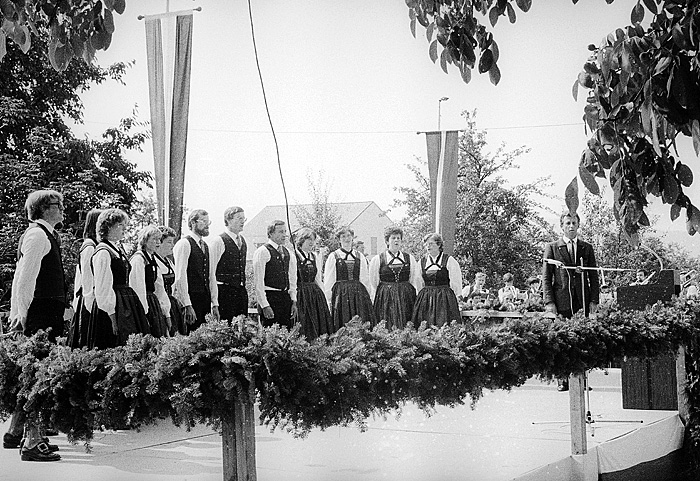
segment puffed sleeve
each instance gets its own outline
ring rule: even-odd
[[[269,303],[267,299],[264,280],[266,264],[270,259],[270,255],[268,250],[265,246],[261,246],[254,252],[253,259],[253,265],[255,289],[258,304],[261,309],[269,306]]]
[[[418,263],[413,255],[409,253],[410,265],[410,283],[413,285],[417,292],[422,289],[424,284],[421,272],[420,263]]]
[[[209,253],[210,257],[209,270],[209,283],[212,306],[219,306],[218,297],[218,286],[216,276],[217,267],[225,249],[225,245],[223,239],[219,236],[215,236],[209,245]]]
[[[92,310],[95,297],[94,292],[94,277],[90,263],[96,247],[91,243],[83,248],[80,254],[81,275],[82,293],[85,307],[88,311]]]
[[[129,276],[129,285],[136,293],[143,307],[146,314],[148,314],[148,303],[146,298],[145,269],[145,260],[143,256],[137,252],[137,253],[133,255],[130,261],[131,269]]]
[[[332,289],[335,284],[337,279],[336,266],[336,261],[335,252],[331,252],[327,257],[323,274],[323,287],[326,298],[329,305],[331,307],[332,297]]]
[[[173,295],[181,304],[184,308],[191,305],[188,287],[187,268],[191,249],[189,241],[185,238],[181,238],[175,245],[173,250],[175,277],[173,288]]]
[[[447,267],[449,275],[450,281],[450,287],[458,298],[462,293],[461,287],[462,279],[462,275],[461,268],[458,262],[454,257],[450,256],[447,261]]]
[[[111,268],[111,257],[109,252],[105,249],[101,249],[92,256],[92,262],[94,273],[95,298],[98,308],[110,315],[114,315],[116,311],[116,295],[113,289],[113,278]]]
[[[156,263],[158,267],[157,270],[155,282],[155,294],[158,300],[164,315],[166,318],[170,318],[170,314],[171,304],[170,299],[165,289],[164,282],[162,275],[163,269],[161,264],[156,258]]]
[[[297,279],[298,275],[297,268],[297,259],[293,247],[289,246],[286,246],[290,256],[288,272],[289,284],[289,294],[292,301],[295,302],[297,301]]]
[[[317,271],[315,278],[315,281],[318,286],[323,290],[324,290],[324,286],[322,280],[322,265],[321,256],[319,255],[314,255],[314,258]]]
[[[368,293],[370,292],[369,266],[369,263],[363,253],[355,252],[360,262],[360,267],[359,278],[360,282],[364,285]]]

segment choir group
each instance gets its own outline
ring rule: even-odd
[[[189,233],[174,244],[175,232],[167,226],[146,226],[139,234],[135,253],[129,258],[121,245],[129,220],[127,214],[119,209],[93,210],[88,213],[75,276],[74,314],[69,333],[69,342],[72,347],[106,348],[124,344],[131,333],[150,334],[157,337],[186,334],[200,326],[209,317],[230,320],[234,317],[248,314],[248,292],[246,288],[246,266],[247,244],[241,233],[246,219],[241,207],[229,207],[224,214],[225,232],[208,240],[210,223],[208,212],[201,209],[193,210],[188,218]],[[292,328],[296,323],[308,339],[335,332],[355,316],[373,325],[384,319],[388,328],[404,328],[408,323],[440,325],[461,319],[457,297],[461,294],[461,271],[456,259],[443,252],[443,239],[437,232],[424,236],[425,255],[419,262],[409,253],[402,251],[403,231],[398,227],[388,227],[385,232],[386,250],[369,261],[354,245],[354,231],[344,226],[335,233],[340,247],[328,255],[323,266],[321,255],[316,252],[318,236],[312,229],[304,228],[295,233],[294,246],[290,246],[286,222],[276,220],[267,227],[268,242],[255,250],[253,257],[254,284],[260,321],[265,326],[277,324]]]

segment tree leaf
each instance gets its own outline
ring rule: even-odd
[[[565,202],[570,214],[575,214],[578,208],[579,204],[578,188],[577,177],[574,177],[565,190]]]
[[[669,204],[674,204],[678,198],[679,193],[679,189],[678,184],[675,177],[671,171],[670,173],[667,169],[664,176],[663,183],[662,199],[664,203]]]
[[[493,6],[489,12],[489,19],[492,27],[493,27],[497,24],[498,19],[502,12],[500,10],[497,6]]]
[[[679,162],[676,167],[676,174],[678,179],[682,185],[686,187],[690,187],[693,181],[693,174],[691,170],[688,165]]]
[[[657,6],[655,0],[643,0],[645,5],[649,11],[655,15],[657,14],[658,10],[657,11]]]
[[[642,226],[648,227],[650,226],[650,222],[648,216],[642,211],[640,217],[639,215],[638,224]]]
[[[680,214],[681,208],[678,204],[673,204],[670,209],[670,216],[672,221],[674,221],[678,218]]]
[[[487,49],[483,51],[478,65],[479,73],[483,74],[489,71],[494,64],[493,59],[493,55],[491,51]]]
[[[410,21],[410,29],[413,37],[416,38],[416,20],[417,19],[413,18]]]
[[[432,39],[434,31],[436,27],[435,23],[433,22],[427,27],[426,32],[427,41],[430,42]]]
[[[700,211],[691,204],[689,204],[686,209],[687,213],[686,227],[689,234],[694,235],[700,228]]]
[[[493,60],[494,62],[498,62],[498,61],[500,54],[498,46],[495,40],[492,40],[491,44],[489,48],[492,52],[493,56]]]
[[[642,3],[637,2],[637,3],[633,8],[631,14],[631,23],[634,24],[640,23],[643,20],[645,11],[644,8],[641,4]]]
[[[437,40],[435,40],[430,44],[429,49],[429,54],[430,58],[434,64],[436,62],[438,57],[437,50],[437,44],[438,44]]]
[[[109,9],[105,9],[103,13],[104,19],[104,27],[106,31],[110,34],[113,34],[115,30],[114,22],[112,13]]]
[[[572,89],[572,95],[575,101],[577,101],[579,86],[579,81],[580,80],[576,79],[573,84]]]
[[[584,185],[592,194],[600,196],[600,189],[597,183],[595,178],[588,169],[584,167],[582,162],[579,166],[579,175]]]
[[[494,62],[491,67],[489,71],[490,82],[491,81],[493,85],[497,85],[500,82],[501,76],[500,70],[495,62]]]
[[[468,84],[470,82],[471,78],[471,74],[472,74],[470,66],[463,60],[460,63],[460,71],[463,81]]]
[[[448,48],[444,48],[441,53],[440,58],[440,65],[443,71],[447,74],[449,73],[447,65],[450,60],[451,62],[451,56]]]
[[[516,21],[516,14],[514,8],[513,8],[511,3],[510,2],[506,4],[506,8],[508,17],[511,24],[514,24]]]
[[[692,133],[693,145],[696,155],[700,155],[700,122],[695,118],[692,123]]]
[[[113,0],[113,4],[114,10],[115,11],[120,15],[124,13],[126,7],[125,0]]]
[[[519,8],[524,12],[528,12],[530,9],[532,4],[532,0],[516,0],[516,3]]]

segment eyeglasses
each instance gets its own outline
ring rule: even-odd
[[[196,222],[199,224],[206,225],[211,225],[211,221],[209,220],[198,219]]]

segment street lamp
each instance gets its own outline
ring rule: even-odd
[[[441,103],[444,101],[446,101],[450,99],[447,97],[443,97],[439,99],[438,104],[438,131],[440,131],[441,121]]]

